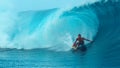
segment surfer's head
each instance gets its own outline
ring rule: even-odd
[[[78,34],[78,37],[81,37],[81,34]]]

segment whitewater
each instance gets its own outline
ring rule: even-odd
[[[58,8],[46,10],[36,11],[27,11],[16,13],[12,13],[12,11],[7,10],[1,10],[0,13],[0,54],[1,52],[0,61],[0,67],[3,68],[33,68],[48,68],[46,67],[55,68],[106,68],[119,68],[120,66],[120,54],[119,56],[120,50],[120,42],[119,44],[120,38],[120,34],[119,36],[120,30],[120,1],[113,1],[109,0],[107,1],[103,1],[97,2],[90,4],[77,7],[69,8],[62,8],[60,9]],[[85,45],[88,46],[87,50],[85,53],[77,52],[73,53],[71,50],[72,45],[76,38],[79,33],[84,37],[86,38],[95,41],[91,44],[88,43],[90,42],[85,42]]]

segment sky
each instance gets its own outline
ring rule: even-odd
[[[99,1],[97,0],[0,0],[1,3],[0,4],[4,5],[4,6],[8,6],[10,8],[14,8],[16,10],[20,11],[35,10],[43,10],[55,8],[63,8],[68,7],[79,6],[85,4],[92,3],[96,1]],[[3,5],[2,7],[3,9]],[[0,6],[1,7],[1,5]]]

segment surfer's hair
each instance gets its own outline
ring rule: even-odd
[[[81,34],[78,34],[78,36],[81,36]]]

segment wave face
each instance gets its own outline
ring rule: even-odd
[[[104,3],[104,1],[100,3],[96,3],[91,6],[94,8],[94,9],[98,17],[99,21],[99,27],[98,32],[95,39],[95,43],[92,45],[95,45],[93,51],[90,52],[93,54],[95,55],[93,56],[97,56],[96,58],[98,59],[97,61],[97,63],[99,59],[99,61],[98,65],[99,63],[100,66],[112,68],[113,67],[115,68],[120,67],[120,54],[119,56],[120,50],[120,42],[119,44],[120,38],[120,34],[119,36],[120,32],[120,1],[109,1]],[[97,52],[94,52],[95,51]]]

